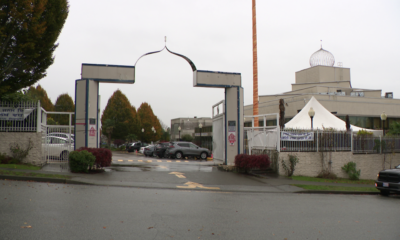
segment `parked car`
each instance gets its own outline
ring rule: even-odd
[[[144,148],[144,153],[143,151],[144,156],[151,156],[155,157],[156,156],[154,151],[155,147],[154,145],[148,145],[148,146]]]
[[[149,145],[147,143],[137,142],[135,143],[131,143],[133,144],[129,145],[128,152],[130,152],[139,151],[141,147],[145,147]]]
[[[68,140],[70,139],[53,136],[42,137],[42,151],[47,157],[48,158],[64,160],[68,160],[69,154],[69,152],[74,150],[74,145],[73,140],[70,144]]]
[[[176,158],[177,159],[181,159],[185,157],[198,157],[204,160],[206,160],[211,154],[210,150],[205,148],[202,148],[190,142],[171,142],[171,143],[166,152],[167,156]]]
[[[144,152],[145,147],[141,147],[139,151],[139,153],[143,154]]]
[[[75,139],[74,134],[71,134],[59,132],[54,132],[46,134],[49,136],[55,136],[68,139],[69,138],[71,137],[74,141]]]
[[[166,151],[169,147],[171,144],[170,142],[162,142],[164,143],[160,143],[156,145],[156,155],[160,158],[169,158],[169,157],[166,153]]]
[[[390,192],[395,192],[400,193],[400,165],[399,165],[392,169],[388,169],[380,171],[375,182],[375,187],[379,190],[380,190],[381,195],[386,195],[386,196],[390,194]]]

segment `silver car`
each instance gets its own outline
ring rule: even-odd
[[[171,142],[171,145],[167,148],[166,153],[169,157],[173,157],[177,159],[181,159],[185,157],[195,157],[200,158],[204,160],[206,160],[211,154],[210,150],[205,148],[202,148],[190,142]]]

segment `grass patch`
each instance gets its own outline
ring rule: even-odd
[[[291,177],[293,180],[304,181],[320,182],[333,183],[340,183],[355,184],[359,184],[374,185],[375,181],[373,180],[357,180],[343,179],[337,178],[339,179],[326,179],[313,177],[297,176],[293,176]]]
[[[64,179],[69,179],[72,177],[68,176],[55,174],[46,174],[31,172],[23,172],[4,170],[0,170],[0,175],[16,176],[33,177],[53,178]]]
[[[10,168],[15,169],[32,170],[39,170],[42,168],[38,166],[29,165],[25,164],[0,164],[0,168]]]
[[[380,192],[374,187],[355,187],[335,186],[327,186],[311,185],[307,185],[295,184],[292,186],[296,186],[302,188],[306,190],[327,191],[343,191],[362,192]]]

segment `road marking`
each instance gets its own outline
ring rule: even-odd
[[[182,162],[179,160],[175,161],[178,162]]]
[[[138,160],[138,162],[143,162],[143,160]]]
[[[188,162],[190,161],[186,161],[184,162]]]
[[[128,160],[129,162],[133,162],[133,160]]]
[[[187,178],[182,174],[184,173],[176,172],[172,172],[168,174],[173,174],[177,176],[179,178]]]
[[[118,162],[123,162],[125,160],[118,160]]]
[[[167,160],[167,162],[173,162],[171,160]]]
[[[152,160],[147,160],[147,162],[152,162]]]
[[[158,166],[163,169],[168,169],[168,167],[164,166]]]
[[[162,162],[162,160],[157,160],[157,162]]]
[[[201,184],[193,182],[188,182],[183,185],[187,185],[185,186],[177,186],[177,188],[186,188],[184,189],[192,188],[196,188],[207,189],[220,190],[220,188],[218,187],[206,187]]]

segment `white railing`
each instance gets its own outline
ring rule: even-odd
[[[40,132],[41,130],[40,126],[41,122],[40,115],[41,109],[39,100],[37,103],[33,102],[0,102],[0,132]]]

